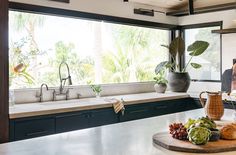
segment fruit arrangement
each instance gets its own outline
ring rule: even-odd
[[[216,141],[220,139],[220,132],[217,128],[216,130],[216,123],[212,120],[207,117],[202,117],[196,120],[192,119],[189,119],[184,125],[181,123],[174,123],[170,125],[169,126],[169,130],[172,137],[181,140],[188,140],[192,143],[198,145],[203,145],[207,143],[209,141]]]
[[[187,130],[182,123],[173,123],[175,124],[171,124],[169,127],[170,133],[172,136],[174,138],[182,140],[187,140],[187,134],[188,136]]]

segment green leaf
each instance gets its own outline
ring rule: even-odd
[[[202,65],[195,63],[191,63],[191,66],[196,69],[198,69],[202,67]]]
[[[169,49],[169,46],[167,45],[161,45],[161,46],[166,48]]]
[[[166,61],[164,61],[160,63],[156,66],[155,71],[156,74],[160,73],[160,71],[161,71],[165,68],[163,67],[167,67],[165,66],[170,62]]]
[[[209,47],[209,43],[205,41],[195,41],[193,44],[189,45],[187,51],[191,53],[188,54],[191,56],[198,56],[202,54],[202,52],[203,54],[205,50]]]
[[[174,67],[175,63],[168,62],[165,67],[169,69],[170,68]]]
[[[184,40],[180,37],[178,37],[176,38],[171,42],[170,47],[169,46],[170,51],[169,51],[173,58],[175,58],[178,52],[179,56],[182,56],[184,54],[185,50],[185,44]]]

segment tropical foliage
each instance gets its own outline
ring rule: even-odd
[[[187,51],[190,58],[186,64],[181,70],[180,65],[180,58],[184,55],[185,51],[185,43],[182,37],[177,37],[170,43],[169,47],[168,45],[161,45],[164,47],[168,49],[172,61],[166,61],[162,62],[157,65],[155,70],[156,74],[160,72],[161,71],[163,67],[170,68],[172,71],[177,72],[186,72],[187,67],[190,65],[194,68],[196,69],[201,68],[201,64],[199,64],[195,62],[191,62],[193,58],[202,54],[205,52],[209,45],[209,43],[205,41],[198,40],[193,43],[187,47]]]
[[[41,49],[40,42],[39,32],[44,32],[46,34],[51,28],[44,25],[50,23],[48,16],[10,11],[11,34],[10,35],[11,42],[10,47],[10,84],[12,88],[25,88],[38,87],[42,83],[46,83],[50,86],[59,86],[58,67],[62,61],[66,61],[70,68],[72,79],[74,84],[87,84],[88,80],[94,83],[123,83],[130,82],[153,81],[155,65],[158,62],[168,59],[168,53],[163,49],[159,47],[159,43],[163,43],[167,44],[169,39],[169,32],[165,30],[161,30],[117,24],[105,24],[87,21],[87,23],[83,21],[85,31],[88,31],[88,36],[92,36],[90,40],[90,48],[78,48],[77,39],[73,40],[70,38],[60,39],[55,35],[53,42],[48,49]],[[103,39],[105,35],[109,38],[110,48],[103,48]],[[81,45],[85,42],[79,38],[84,38],[84,36],[77,36],[78,40],[82,41]],[[61,31],[65,31],[63,25],[59,25]],[[69,20],[67,19],[61,19],[61,17],[53,17],[59,20]],[[66,73],[63,69],[62,74]],[[76,21],[80,19],[72,19]],[[20,38],[14,36],[20,36]],[[47,40],[47,38],[42,39]]]

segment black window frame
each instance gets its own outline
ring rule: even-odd
[[[223,27],[223,21],[217,21],[215,22],[209,22],[205,23],[193,24],[180,26],[180,30],[182,35],[183,35],[184,41],[185,39],[185,30],[188,29],[204,28],[209,27],[220,26],[220,29],[224,28]],[[219,33],[220,37],[220,80],[209,80],[195,79],[191,79],[191,81],[198,82],[221,82],[222,80],[222,35],[220,34]],[[181,63],[184,64],[185,64],[185,54],[184,57],[182,59]]]
[[[109,23],[117,24],[121,24],[133,26],[137,26],[141,27],[158,29],[165,30],[173,30],[178,29],[178,25],[162,23],[155,22],[142,20],[128,18],[115,16],[105,15],[101,14],[91,13],[74,10],[64,9],[51,7],[35,5],[22,3],[14,2],[9,2],[9,10],[16,11],[20,11],[25,12],[42,14],[49,15],[59,16],[63,17],[67,17],[83,19],[97,21],[103,21]]]

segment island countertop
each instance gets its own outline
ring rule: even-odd
[[[184,112],[165,115],[150,118],[127,122],[104,126],[59,134],[26,140],[9,143],[1,144],[0,147],[0,154],[3,155],[187,155],[192,153],[187,153],[171,151],[165,149],[160,147],[156,148],[152,142],[152,136],[156,133],[166,131],[168,130],[168,124],[175,122],[184,122],[188,120],[188,118],[196,118],[204,116],[204,109],[198,109]],[[226,109],[222,120],[233,120],[232,113],[233,115],[233,110]],[[235,155],[236,151],[229,152],[217,153],[217,155]]]
[[[112,107],[115,102],[114,100],[110,100],[111,98],[121,100],[119,99],[123,98],[125,102],[125,105],[137,104],[141,103],[154,102],[166,100],[169,100],[185,98],[190,97],[187,93],[180,93],[168,92],[163,94],[159,94],[155,92],[150,93],[133,94],[114,96],[110,96],[98,98],[86,98],[74,100],[59,101],[35,103],[19,104],[14,105],[9,108],[9,117],[10,119],[26,117],[43,115],[60,113],[77,111],[104,108]]]

